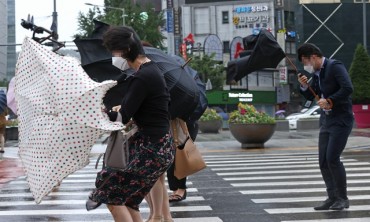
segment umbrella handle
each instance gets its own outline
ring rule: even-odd
[[[191,57],[189,58],[188,58],[186,62],[180,67],[184,68],[192,59],[192,57]]]

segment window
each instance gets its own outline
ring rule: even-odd
[[[222,24],[229,24],[229,12],[227,11],[222,11]]]
[[[358,0],[354,0],[354,3],[363,3],[363,1],[366,1],[364,2],[369,3],[370,1],[370,0]]]
[[[296,43],[294,42],[286,41],[285,44],[285,53],[288,54],[296,54]]]
[[[228,41],[223,41],[223,53],[230,53],[230,42]]]

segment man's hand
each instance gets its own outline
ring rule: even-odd
[[[308,79],[307,76],[304,75],[300,73],[298,75],[298,80],[302,87],[307,88],[308,86],[308,82],[307,84]]]
[[[331,106],[327,100],[323,98],[319,98],[321,99],[317,101],[317,103],[320,107],[322,109],[330,109],[331,107]]]

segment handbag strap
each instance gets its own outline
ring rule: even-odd
[[[177,119],[171,120],[171,125],[173,136],[174,142],[177,148],[180,144],[178,143],[180,143],[179,141],[177,129],[178,129],[177,125],[179,125],[181,129],[182,129],[184,134],[188,137],[189,137],[189,132],[187,127],[186,122],[179,118],[175,118]]]

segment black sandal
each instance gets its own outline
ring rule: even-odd
[[[179,202],[186,199],[187,193],[187,192],[185,189],[183,196],[181,196],[177,194],[171,194],[169,197],[169,202]]]

